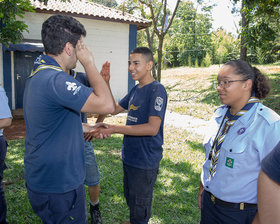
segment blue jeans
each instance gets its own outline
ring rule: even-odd
[[[76,189],[66,193],[45,193],[32,191],[27,185],[28,196],[32,207],[34,211],[41,219],[44,224],[87,224],[87,220],[86,199],[85,190],[83,185],[79,185],[81,186]]]
[[[6,168],[5,159],[7,151],[7,143],[5,140],[4,136],[0,136],[0,224],[6,224],[6,216],[7,208],[4,191],[2,184],[3,174],[3,172]]]
[[[91,142],[89,142],[85,141],[84,144],[85,161],[85,165],[86,171],[85,180],[84,184],[88,186],[97,186],[100,182],[100,174],[98,168],[98,167],[95,156],[93,147]]]
[[[226,208],[219,205],[214,204],[211,200],[210,194],[205,191],[204,191],[202,195],[201,210],[201,219],[200,224],[251,224],[256,214],[257,210],[257,208],[246,208],[248,209],[241,210],[234,208]]]
[[[130,210],[130,224],[147,224],[150,218],[151,214],[151,210],[153,195],[153,189],[157,176],[158,172],[158,168],[150,170],[147,170],[136,168],[123,164],[124,176],[124,195]]]

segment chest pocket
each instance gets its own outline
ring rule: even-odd
[[[246,150],[249,146],[248,138],[244,136],[244,137],[239,136],[229,141],[224,142],[224,146],[226,146],[225,150],[226,152],[226,157],[241,160],[245,160],[246,158],[245,153],[246,155],[247,150]]]

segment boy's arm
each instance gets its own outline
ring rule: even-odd
[[[106,83],[111,93],[110,82],[110,62],[106,61],[102,66],[102,68],[100,72],[100,76],[101,75],[103,79]],[[115,111],[110,115],[115,115],[123,111],[124,111],[124,107],[123,109],[118,103],[114,101],[115,103]],[[97,119],[96,122],[97,123],[103,122],[107,115],[99,114]]]
[[[160,117],[158,116],[150,116],[149,119],[148,123],[136,125],[108,125],[108,128],[106,129],[102,129],[101,133],[102,133],[103,136],[109,136],[112,134],[117,133],[126,135],[139,136],[153,136],[157,135],[158,132],[162,121]]]

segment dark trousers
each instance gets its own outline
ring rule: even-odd
[[[246,208],[248,209],[241,210],[234,208],[226,208],[219,205],[213,203],[211,200],[210,194],[205,191],[204,191],[202,195],[201,210],[201,220],[200,224],[251,224],[256,214],[257,210],[257,208]]]
[[[130,210],[130,224],[147,224],[150,218],[151,214],[151,210],[153,194],[153,189],[157,176],[158,172],[158,168],[150,170],[139,169],[123,164],[124,176],[124,195]]]
[[[7,143],[5,140],[4,136],[0,136],[0,224],[6,224],[6,216],[7,208],[4,191],[2,184],[3,176],[3,172],[5,168],[6,170],[6,165],[4,161],[6,156],[7,150]]]
[[[44,224],[87,224],[86,196],[85,193],[84,185],[79,185],[81,186],[76,189],[66,193],[43,193],[32,191],[27,185],[28,196],[32,207],[34,211],[41,219]]]

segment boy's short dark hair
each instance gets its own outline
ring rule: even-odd
[[[133,49],[130,54],[140,54],[144,55],[144,58],[145,56],[147,62],[152,61],[153,63],[153,54],[151,50],[149,48],[145,47],[138,47],[134,49]]]
[[[82,36],[86,36],[86,31],[83,25],[78,21],[72,17],[64,15],[54,15],[50,17],[43,23],[42,28],[41,34],[42,38],[42,42],[44,46],[45,52],[47,54],[51,54],[56,55],[60,54],[63,50],[65,46],[66,43],[69,42],[75,47],[78,41],[81,37]]]

